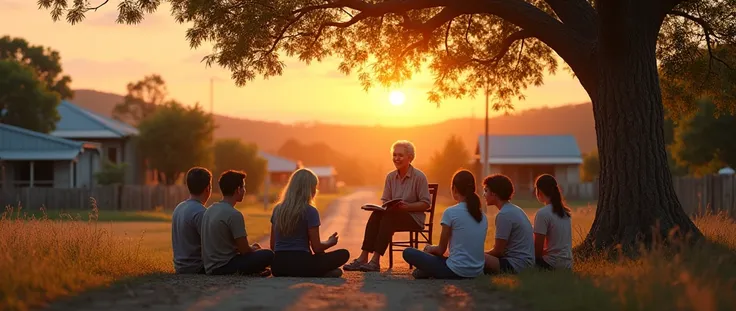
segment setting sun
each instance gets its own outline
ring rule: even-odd
[[[391,104],[397,106],[402,105],[405,101],[405,96],[403,92],[399,91],[392,91],[389,96],[389,100]]]

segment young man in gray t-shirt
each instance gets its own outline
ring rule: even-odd
[[[243,214],[235,208],[235,204],[242,201],[245,194],[245,183],[246,173],[237,171],[226,171],[220,176],[218,183],[224,199],[210,206],[204,214],[202,222],[202,255],[206,272],[209,275],[240,274],[258,274],[262,276],[268,276],[271,272],[267,268],[273,262],[274,254],[271,250],[261,249],[257,243],[249,245]]]
[[[202,217],[206,210],[204,205],[211,195],[211,184],[212,174],[206,168],[198,167],[194,167],[187,172],[186,179],[186,184],[190,194],[189,198],[177,205],[172,214],[172,236],[173,260],[175,271],[180,274],[204,274],[205,272],[202,260],[201,251],[201,231]]]
[[[533,266],[535,262],[534,247],[534,236],[531,223],[523,210],[509,201],[513,195],[514,191],[513,184],[509,178],[503,175],[498,174],[487,177],[484,181],[484,196],[487,204],[496,206],[499,210],[495,220],[496,230],[494,248],[487,252],[485,258],[486,263],[484,269],[486,273],[518,273],[527,268]]]

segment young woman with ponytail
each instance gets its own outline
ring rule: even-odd
[[[536,213],[534,223],[534,236],[536,264],[541,268],[549,270],[558,269],[571,269],[573,263],[572,252],[571,211],[565,204],[556,179],[552,175],[545,174],[538,177],[535,182],[535,191],[538,201],[546,205]]]
[[[485,263],[484,254],[484,246],[488,223],[486,216],[481,212],[481,202],[479,197],[475,192],[475,178],[472,173],[466,170],[456,172],[452,180],[451,193],[457,204],[446,209],[443,214],[441,222],[442,229],[439,245],[429,245],[422,251],[412,248],[404,249],[403,256],[406,262],[417,267],[412,274],[416,278],[435,278],[439,279],[472,278],[482,275]],[[444,257],[449,245],[449,257]]]

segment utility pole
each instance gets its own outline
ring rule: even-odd
[[[484,178],[490,174],[488,160],[489,156],[488,151],[489,153],[489,137],[488,139],[489,133],[489,93],[488,84],[487,82],[484,89],[485,93],[485,112],[484,127],[485,127],[483,140],[484,138],[484,149],[482,153],[483,155],[481,160],[482,166],[482,178]]]
[[[489,85],[487,80],[484,87],[485,95],[485,112],[484,127],[483,146],[484,150],[479,152],[482,154],[481,164],[482,166],[482,177],[478,180],[482,180],[490,174],[489,163],[488,164],[489,154],[489,91]],[[483,213],[487,213],[487,207],[482,203],[482,209]],[[482,195],[482,190],[480,192]]]

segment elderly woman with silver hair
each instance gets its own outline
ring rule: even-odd
[[[342,267],[346,271],[353,271],[376,272],[380,271],[380,257],[384,255],[391,241],[393,234],[398,231],[419,230],[424,228],[426,212],[430,206],[431,200],[427,178],[423,172],[412,166],[412,162],[415,158],[415,147],[411,142],[402,140],[394,143],[391,148],[393,162],[396,169],[386,176],[384,188],[381,199],[383,203],[396,199],[401,200],[397,203],[392,205],[385,211],[373,211],[366,225],[362,247],[362,251],[359,257]],[[368,261],[370,253],[374,253],[372,258]]]

